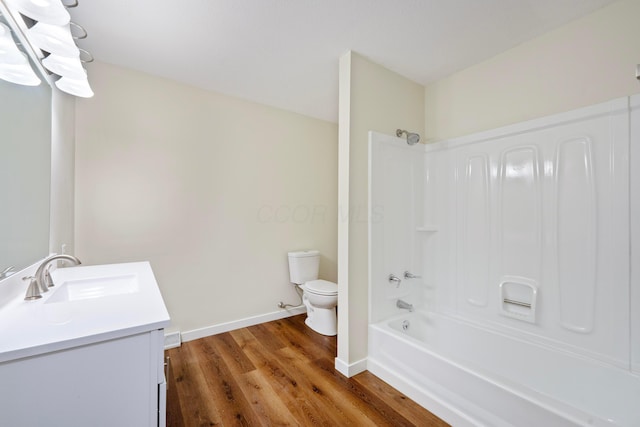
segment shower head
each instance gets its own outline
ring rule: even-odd
[[[407,143],[410,145],[414,145],[420,141],[420,135],[416,133],[409,132],[405,130],[400,129],[396,129],[396,136],[398,137],[402,137],[403,133],[405,135]]]
[[[407,133],[407,142],[409,145],[413,145],[419,142],[420,140],[420,135],[416,133]]]

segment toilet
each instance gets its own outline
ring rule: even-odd
[[[307,309],[307,316],[305,323],[313,330],[323,335],[332,336],[337,335],[337,319],[336,312],[338,289],[337,284],[329,281],[318,279],[318,275],[320,259],[320,253],[316,250],[288,252],[290,281],[303,290],[303,302]]]

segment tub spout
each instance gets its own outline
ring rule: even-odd
[[[406,302],[402,300],[398,299],[396,305],[397,307],[402,309],[406,309],[410,312],[413,312],[414,308],[413,305]]]

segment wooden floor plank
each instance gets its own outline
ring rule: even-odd
[[[178,348],[170,350],[171,373],[173,376],[176,392],[180,396],[179,400],[183,422],[183,425],[189,427],[194,426],[213,426],[220,425],[221,421],[217,408],[201,397],[211,395],[199,363],[189,360],[194,359],[191,352],[191,345],[188,343]],[[178,414],[167,413],[167,421],[173,421]],[[167,406],[168,412],[174,406],[168,402]]]
[[[184,416],[182,413],[180,398],[181,400],[181,395],[177,391],[176,382],[173,375],[175,373],[170,365],[166,380],[167,382],[167,425],[177,427],[184,427]],[[167,362],[171,365],[173,362],[170,360]]]
[[[409,398],[395,389],[391,387],[369,372],[367,371],[352,377],[353,380],[385,402],[396,411],[401,411],[404,417],[415,425],[436,426],[446,426],[447,424],[431,413],[425,413],[424,409],[416,405],[408,405],[407,401],[411,402]]]
[[[193,351],[200,355],[202,359],[200,363],[207,385],[211,391],[209,394],[212,404],[218,408],[223,425],[254,426],[263,425],[260,419],[254,412],[238,384],[234,375],[225,362],[223,357],[215,347],[215,340],[211,339],[194,340]]]
[[[182,347],[168,350],[171,361],[167,410],[168,427],[219,426],[396,426],[444,427],[448,425],[373,375],[367,372],[348,379],[334,369],[337,342],[336,337],[327,337],[316,333],[304,324],[305,314],[183,343]]]
[[[238,345],[231,335],[228,332],[205,338],[205,340],[208,340],[210,346],[216,349],[220,355],[224,358],[225,363],[234,374],[241,374],[255,370],[255,366],[253,364]]]
[[[332,378],[346,390],[361,401],[368,409],[371,412],[370,417],[384,420],[391,426],[413,426],[414,424],[404,417],[403,412],[399,412],[389,406],[386,402],[375,395],[369,393],[367,389],[361,386],[353,380],[345,377],[336,371],[334,367],[333,361],[323,358],[316,361],[315,367],[328,376]]]
[[[272,426],[296,426],[301,424],[294,416],[283,400],[273,388],[268,378],[261,372],[257,370],[242,375],[241,380],[239,382],[244,394],[252,405],[254,412],[263,420],[265,425]]]
[[[301,377],[306,378],[309,383],[311,388],[320,396],[328,398],[323,402],[323,406],[328,410],[339,415],[344,425],[354,425],[363,426],[367,425],[376,426],[393,426],[376,412],[371,410],[368,405],[348,390],[341,387],[336,387],[336,383],[335,378],[323,375],[321,371],[315,365],[317,361],[302,360],[296,353],[289,348],[285,348],[280,351],[282,355],[282,359],[287,361],[286,365],[290,370],[295,368]],[[356,424],[352,424],[355,420]]]
[[[307,335],[296,328],[291,327],[291,323],[283,320],[277,320],[265,324],[273,333],[280,336],[287,344],[287,346],[292,347],[310,359],[314,359],[319,355],[325,353],[326,347],[321,343],[315,342],[309,339]]]
[[[244,346],[244,350],[249,357],[260,372],[271,384],[273,388],[283,400],[294,416],[301,425],[320,425],[332,426],[336,423],[327,412],[321,407],[318,404],[300,384],[301,378],[291,373],[281,362],[280,357],[276,357],[261,346],[257,339],[250,340],[245,337]]]
[[[364,414],[355,407],[351,406],[340,394],[340,390],[335,388],[334,385],[324,381],[313,369],[307,369],[308,362],[306,362],[294,357],[286,357],[286,352],[291,351],[291,348],[281,349],[279,361],[281,370],[285,372],[287,377],[293,379],[299,395],[299,400],[307,402],[333,426],[339,425],[344,426],[359,426],[374,425]]]
[[[335,336],[324,336],[314,331],[305,324],[305,320],[306,316],[293,316],[281,320],[284,324],[288,324],[297,331],[301,333],[317,346],[321,346],[326,351],[333,355],[337,354],[337,340]]]
[[[265,348],[270,351],[276,351],[283,348],[287,345],[284,340],[283,341],[279,335],[273,333],[270,329],[263,324],[257,324],[244,329],[250,332],[260,343]]]

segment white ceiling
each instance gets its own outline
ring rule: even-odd
[[[337,121],[338,97],[338,60],[345,52],[352,50],[417,82],[425,84],[481,61],[612,2],[614,0],[186,0],[80,0],[80,6],[70,10],[73,20],[88,29],[89,37],[79,43],[98,60],[150,73],[211,90],[331,121]]]

